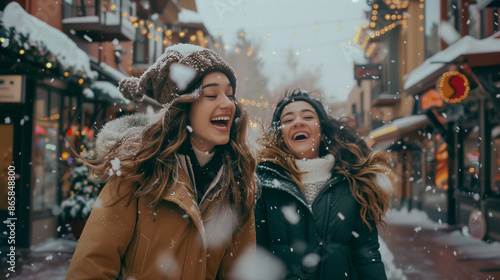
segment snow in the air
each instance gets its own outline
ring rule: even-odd
[[[192,68],[188,66],[181,64],[177,63],[173,63],[170,67],[170,78],[175,82],[177,86],[181,91],[186,89],[190,82],[192,81],[196,74],[196,71]]]

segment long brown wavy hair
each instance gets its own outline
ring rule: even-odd
[[[115,174],[110,175],[109,171],[112,167],[111,162],[117,157],[120,161],[120,169],[121,173],[118,182],[118,200],[128,196],[130,203],[137,198],[152,194],[154,198],[151,204],[157,207],[161,199],[175,185],[176,153],[185,141],[190,141],[187,127],[189,123],[188,117],[191,104],[199,98],[199,94],[188,94],[177,97],[174,102],[158,112],[159,116],[143,130],[140,138],[131,134],[122,139],[105,155],[100,155],[97,160],[84,160],[91,170],[90,177],[99,182],[104,182],[117,176]],[[217,212],[228,206],[237,211],[238,223],[239,228],[248,220],[253,210],[255,198],[256,185],[254,175],[256,164],[254,158],[251,154],[246,142],[246,132],[248,124],[248,116],[242,105],[235,101],[236,108],[233,122],[231,126],[229,143],[216,147],[218,156],[222,156],[223,168],[222,176],[219,183],[221,189]],[[196,89],[202,86],[197,84]]]
[[[320,119],[321,135],[320,158],[329,153],[333,154],[335,158],[334,170],[339,174],[345,176],[349,183],[351,191],[354,197],[361,206],[361,218],[368,228],[373,229],[369,221],[373,221],[376,226],[385,224],[383,218],[390,205],[390,192],[377,184],[377,175],[382,174],[392,178],[392,167],[388,158],[385,154],[371,150],[364,140],[360,138],[354,128],[350,125],[351,119],[343,117],[337,120],[328,115],[327,119]],[[300,180],[302,173],[295,164],[295,157],[284,143],[280,127],[271,123],[266,129],[264,134],[256,141],[262,146],[257,152],[257,162],[271,162],[283,167],[291,178],[300,188],[304,193],[304,187]],[[286,93],[282,100],[286,98],[291,98],[295,94],[308,94],[300,90],[294,90]]]

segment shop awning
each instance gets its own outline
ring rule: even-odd
[[[100,76],[104,76],[104,80],[105,79],[113,82],[116,83],[120,82],[121,80],[129,77],[129,76],[123,73],[107,64],[103,62],[97,62],[95,58],[91,58],[91,68],[94,70],[99,72]]]
[[[115,85],[109,82],[103,81],[96,81],[91,84],[90,87],[84,90],[84,94],[87,99],[92,100],[98,101],[102,101],[106,102],[110,104],[115,104],[121,107],[128,105],[130,101],[123,97],[122,93],[118,89]]]
[[[497,33],[487,38],[481,40],[468,36],[463,37],[446,49],[437,53],[426,60],[409,74],[404,85],[404,89],[408,94],[412,95],[416,94],[429,87],[434,86],[440,75],[447,71],[451,63],[456,63],[467,62],[469,67],[473,67],[493,65],[500,65],[500,32]]]
[[[430,125],[430,121],[426,115],[413,115],[401,118],[393,120],[392,122],[383,126],[373,130],[369,133],[368,140],[368,145],[371,147],[383,148],[387,147],[400,139],[405,137],[414,133],[418,130],[426,126]]]

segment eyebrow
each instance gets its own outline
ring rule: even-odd
[[[217,83],[208,83],[210,84],[203,85],[202,88],[203,89],[207,88],[208,87],[216,87],[220,85]],[[232,88],[232,87],[231,83],[228,83],[228,86]]]
[[[309,109],[303,109],[300,113],[308,112],[315,113],[317,113],[313,110]],[[289,112],[283,115],[281,118],[282,119],[288,115],[293,114],[293,111]]]

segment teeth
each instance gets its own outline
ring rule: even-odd
[[[211,121],[227,121],[231,118],[228,116],[224,116],[226,117],[220,117],[212,118]]]

